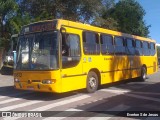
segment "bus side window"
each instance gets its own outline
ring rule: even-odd
[[[67,34],[65,39],[62,38],[62,68],[68,68],[76,66],[79,62],[80,60],[80,39],[78,35],[74,34]]]
[[[84,50],[84,54],[89,55],[96,55],[100,54],[100,50],[99,37],[98,33],[88,31],[84,31],[83,34],[83,42]]]
[[[135,40],[135,52],[137,56],[139,56],[143,55],[143,50],[142,52],[143,48],[142,50],[143,45],[142,47],[142,42],[139,40]]]
[[[146,41],[143,41],[143,55],[146,56],[150,56],[149,45],[150,44]]]
[[[133,39],[129,38],[127,38],[126,40],[127,44],[127,48],[126,46],[127,50],[127,54],[130,55],[135,55],[135,41]]]
[[[124,41],[123,37],[115,37],[114,41],[115,39],[115,54],[120,55],[125,55],[126,53],[124,42]]]
[[[114,50],[113,37],[111,35],[107,35],[103,34],[100,36],[101,40],[101,51],[103,55],[114,54]]]

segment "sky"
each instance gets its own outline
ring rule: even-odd
[[[145,10],[146,14],[144,17],[144,21],[146,22],[146,25],[151,25],[150,29],[149,27],[150,35],[149,33],[150,38],[155,39],[153,40],[157,40],[155,41],[160,44],[160,0],[136,0],[143,8]]]

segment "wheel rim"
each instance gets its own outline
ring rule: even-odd
[[[89,85],[91,89],[94,89],[96,86],[96,79],[94,77],[90,77],[92,78],[89,78]]]

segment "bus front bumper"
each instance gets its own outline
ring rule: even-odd
[[[16,89],[27,90],[33,91],[46,92],[53,92],[57,93],[59,91],[56,91],[54,86],[56,85],[51,84],[47,84],[37,83],[33,83],[29,84],[25,82],[14,82],[14,86]]]

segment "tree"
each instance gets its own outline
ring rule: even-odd
[[[20,10],[22,14],[23,15],[27,13],[31,18],[31,21],[37,21],[42,20],[51,19],[55,18],[56,14],[55,13],[60,4],[58,4],[60,0],[21,0],[18,2]]]
[[[14,16],[15,11],[17,7],[17,5],[15,1],[16,0],[0,0],[0,47],[5,47],[3,48],[8,49],[9,47],[9,39],[11,36],[10,31],[8,31],[8,26],[11,27],[8,25],[7,24],[8,20],[13,16]]]
[[[100,10],[103,5],[102,2],[102,0],[65,0],[28,0],[21,0],[19,3],[20,7],[22,12],[28,12],[29,16],[30,16],[37,21],[40,20],[57,18],[61,18],[74,21],[79,21],[87,23],[89,23]]]
[[[16,0],[0,0],[0,37],[7,37],[8,33],[6,30],[5,25],[5,24],[8,20],[10,17],[14,12],[16,8],[16,4],[17,5],[15,1]]]
[[[4,47],[7,50],[9,47],[10,42],[10,38],[12,34],[16,34],[19,33],[20,30],[23,25],[30,23],[31,19],[27,13],[25,12],[22,13],[21,9],[19,8],[17,2],[16,4],[16,0],[0,0],[0,47]]]
[[[118,23],[118,27],[117,25],[118,30],[126,33],[137,35],[141,36],[148,37],[149,31],[149,27],[151,26],[146,26],[146,24],[144,20],[143,19],[143,18],[145,14],[145,12],[141,5],[136,1],[134,0],[120,0],[115,6],[114,8],[111,8],[107,15],[106,14],[105,18],[110,17],[117,21]]]
[[[10,34],[16,34],[20,32],[22,26],[25,25],[29,24],[31,22],[31,18],[28,13],[21,14],[23,13],[20,11],[20,10],[19,8],[15,14],[15,16],[14,16],[7,21],[6,24],[8,31],[10,31]]]
[[[112,9],[115,5],[115,0],[103,0],[101,1],[103,5],[101,7],[98,13],[95,17],[95,18],[92,23],[92,24],[100,27],[114,30],[118,30],[117,25],[118,27],[118,24],[116,20],[112,17],[108,15],[108,14],[111,8]]]

